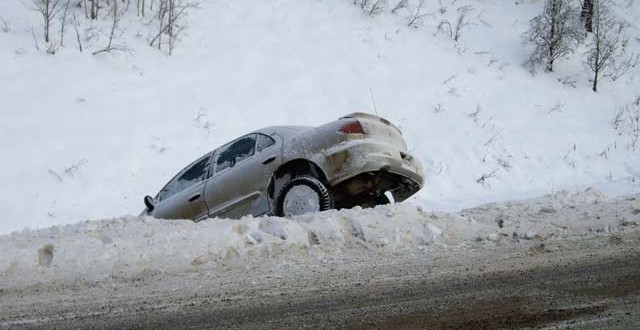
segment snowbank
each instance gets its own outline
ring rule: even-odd
[[[368,209],[355,208],[350,210],[330,211],[288,219],[275,217],[245,218],[239,220],[211,219],[197,223],[186,220],[168,221],[142,217],[129,217],[99,221],[90,221],[38,230],[29,230],[0,237],[0,287],[23,285],[56,280],[96,281],[107,278],[129,278],[150,273],[179,273],[195,271],[215,271],[228,265],[258,265],[264,262],[317,263],[328,258],[341,258],[352,253],[397,253],[414,252],[427,253],[433,249],[463,249],[480,244],[504,245],[531,240],[565,239],[576,236],[610,234],[640,225],[640,195],[610,200],[594,189],[578,194],[564,192],[526,201],[491,204],[454,214],[425,212],[419,207],[404,203]]]
[[[0,237],[0,273],[3,279],[13,278],[17,281],[41,279],[65,278],[96,279],[112,276],[129,276],[146,270],[163,271],[181,271],[196,268],[214,268],[225,262],[242,261],[263,261],[284,255],[294,259],[310,257],[337,256],[350,249],[371,248],[403,249],[431,244],[437,241],[442,232],[440,228],[428,221],[428,215],[413,206],[407,204],[366,210],[357,209],[341,211],[331,211],[289,219],[274,217],[251,218],[247,217],[239,220],[211,219],[196,223],[188,220],[169,221],[143,217],[129,217],[100,221],[88,221],[72,225],[56,226],[46,229],[22,232]]]

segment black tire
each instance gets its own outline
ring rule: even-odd
[[[284,202],[286,194],[294,187],[300,185],[305,185],[309,187],[317,193],[319,197],[319,210],[322,211],[333,209],[334,205],[333,195],[323,182],[313,176],[307,175],[303,175],[294,178],[284,184],[277,196],[275,215],[283,217],[284,215]]]

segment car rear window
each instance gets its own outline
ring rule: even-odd
[[[275,144],[275,140],[272,138],[266,135],[260,134],[258,134],[257,141],[257,152],[260,152]]]

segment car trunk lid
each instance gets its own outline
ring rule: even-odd
[[[369,138],[377,138],[388,141],[397,146],[402,150],[406,150],[406,144],[402,136],[402,134],[399,128],[389,121],[383,118],[369,114],[360,112],[356,112],[340,118],[342,120],[355,119],[361,125],[365,135]]]

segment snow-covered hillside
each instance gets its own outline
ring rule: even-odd
[[[79,28],[85,39],[85,52],[79,53],[70,31],[54,56],[47,53],[40,36],[40,18],[19,0],[0,1],[0,143],[2,192],[0,196],[0,233],[141,212],[143,195],[156,193],[179,169],[202,154],[250,130],[269,125],[318,125],[354,111],[376,112],[401,126],[411,151],[422,161],[426,172],[427,186],[410,201],[426,210],[453,210],[486,202],[537,196],[562,189],[581,190],[591,185],[612,195],[636,192],[640,186],[640,151],[628,148],[629,140],[610,125],[616,111],[640,94],[640,71],[636,69],[614,82],[603,80],[598,93],[591,92],[588,74],[581,64],[584,49],[558,64],[555,73],[532,76],[522,65],[529,54],[521,41],[529,19],[541,11],[541,1],[458,0],[426,1],[424,22],[416,28],[407,26],[408,9],[369,17],[349,0],[206,0],[188,18],[189,28],[171,57],[147,45],[151,28],[139,22],[133,13],[123,19],[116,41],[129,51],[90,55],[107,43],[108,22],[86,23]],[[471,6],[466,27],[457,43],[436,28],[444,20],[455,21],[458,7]],[[615,11],[628,21],[631,35],[639,35],[640,2],[618,0]],[[630,47],[640,51],[639,39],[632,37]],[[35,50],[32,29],[40,47]]]

